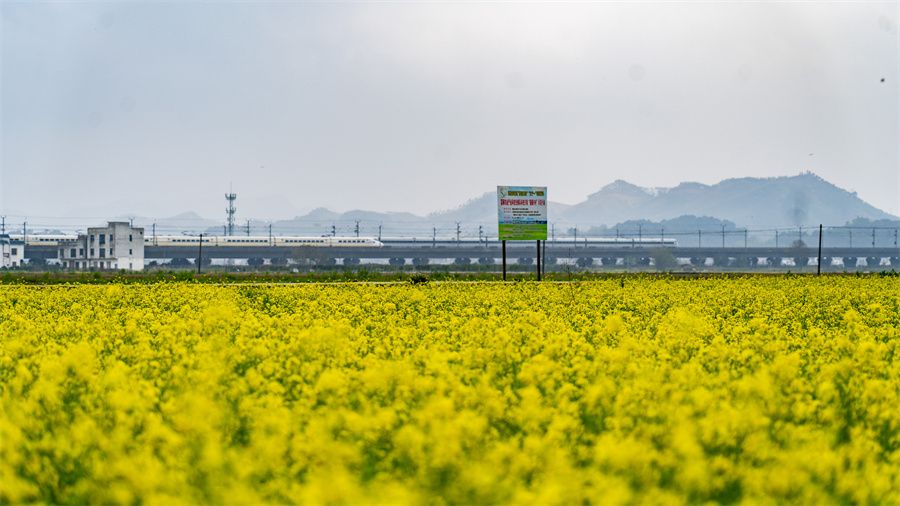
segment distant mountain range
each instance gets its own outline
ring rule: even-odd
[[[726,220],[738,226],[752,229],[778,227],[811,226],[819,223],[841,225],[858,218],[873,220],[897,218],[861,200],[855,193],[843,190],[811,172],[794,176],[763,178],[746,178],[728,179],[712,185],[687,182],[671,188],[643,188],[622,180],[615,181],[588,196],[586,200],[574,205],[550,202],[548,210],[549,220],[563,227],[611,226],[631,220],[669,220],[688,215]],[[278,228],[316,228],[360,220],[369,226],[375,224],[437,227],[444,230],[458,222],[470,227],[480,225],[493,234],[496,229],[496,193],[490,191],[453,209],[434,213],[422,217],[407,213],[382,213],[362,211],[339,213],[318,209],[304,216],[274,223]]]
[[[843,225],[856,219],[875,220],[893,220],[897,218],[863,201],[854,193],[840,188],[812,173],[803,173],[796,176],[728,179],[712,185],[686,182],[671,188],[645,188],[620,180],[613,181],[574,206],[551,201],[548,208],[549,220],[561,231],[574,226],[583,229],[609,227],[631,220],[665,221],[687,216],[698,219],[712,218],[733,223],[737,227],[754,229],[778,227],[811,226],[821,223],[828,225]],[[340,213],[321,208],[291,219],[271,222],[258,219],[251,220],[251,234],[267,234],[270,224],[274,233],[329,234],[333,225],[337,234],[353,234],[358,220],[361,235],[376,235],[380,224],[383,235],[412,235],[430,238],[432,234],[445,237],[455,235],[457,222],[465,228],[460,234],[469,237],[477,234],[478,226],[487,235],[496,235],[496,196],[494,191],[489,191],[455,208],[422,216],[403,212],[381,212],[358,210]],[[222,221],[205,219],[191,212],[156,221],[158,231],[191,230],[222,234]],[[245,233],[246,218],[237,222],[237,233]],[[150,220],[138,217],[134,223],[150,228]]]
[[[843,224],[858,218],[877,220],[897,218],[861,200],[855,193],[844,190],[811,173],[804,173],[796,176],[765,178],[745,178],[727,179],[713,185],[686,182],[672,188],[642,188],[621,180],[613,182],[562,213],[563,221],[609,225],[623,221],[639,219],[658,220],[669,219],[684,215],[708,216],[731,221],[741,227],[754,228],[802,226],[820,224]]]

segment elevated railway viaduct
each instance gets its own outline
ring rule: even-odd
[[[393,259],[394,265],[399,265],[399,259],[408,264],[426,259],[434,264],[466,258],[475,263],[479,259],[499,259],[502,253],[499,243],[493,242],[477,244],[439,245],[424,242],[417,244],[393,244],[378,248],[314,248],[223,246],[203,248],[203,257],[215,259],[306,259],[317,260],[328,259],[357,261]],[[766,264],[765,259],[813,259],[817,257],[817,248],[769,247],[672,247],[664,249],[676,258],[690,261],[696,265],[712,262],[717,265],[737,264],[750,266]],[[574,263],[581,259],[584,265],[608,265],[612,262],[627,265],[649,265],[649,259],[660,255],[660,248],[621,246],[601,246],[578,244],[547,243],[545,250],[549,265],[553,263]],[[824,247],[822,256],[828,259],[865,259],[866,265],[874,259],[883,265],[900,266],[900,247]],[[145,259],[196,259],[198,254],[197,246],[146,246]],[[533,242],[511,243],[507,247],[507,258],[511,264],[523,259],[535,259],[537,246]],[[48,260],[57,258],[57,248],[53,246],[34,246],[26,248],[26,257],[30,260]]]

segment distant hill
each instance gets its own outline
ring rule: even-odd
[[[611,225],[629,220],[645,219],[658,221],[685,215],[708,216],[731,221],[742,227],[757,228],[824,224],[842,224],[857,218],[877,220],[895,218],[889,214],[874,207],[860,199],[856,194],[842,189],[811,173],[788,177],[728,179],[716,184],[684,183],[672,188],[645,189],[618,179],[562,213],[562,221],[595,225]]]
[[[497,196],[496,191],[489,191],[478,197],[469,200],[457,208],[431,213],[424,220],[442,224],[457,223],[476,223],[496,225],[497,215]],[[563,212],[572,206],[566,204],[550,201],[548,207],[548,220],[558,219]]]
[[[105,226],[106,221],[130,221],[137,227],[144,227],[147,235],[151,234],[155,223],[157,234],[166,234],[179,233],[182,231],[199,232],[209,228],[221,230],[221,223],[215,220],[206,219],[194,212],[185,212],[169,217],[156,219],[142,216],[130,215],[120,215],[105,221],[98,221],[95,226]]]

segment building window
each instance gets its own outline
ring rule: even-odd
[[[133,255],[133,250],[131,249],[129,249],[129,255]]]
[[[71,248],[70,251],[70,257],[74,258],[76,255],[76,250],[75,248]]]
[[[17,249],[16,247],[12,247],[11,250],[11,254],[13,255],[17,255]]]
[[[81,248],[79,250],[79,256],[83,256],[84,254],[84,250],[85,249]]]
[[[99,234],[99,243],[101,244],[105,244],[105,234]]]
[[[129,234],[129,242],[132,242],[133,239],[132,234]]]
[[[89,254],[92,258],[94,255],[94,248],[90,248],[89,250]]]
[[[106,255],[105,254],[106,251],[105,248],[100,248],[99,250],[99,254],[100,258],[105,258]]]

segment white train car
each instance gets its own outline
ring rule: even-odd
[[[568,237],[566,238],[557,238],[554,240],[549,240],[546,242],[557,245],[564,245],[568,244],[573,245],[613,246],[620,247],[677,247],[677,240],[670,237],[609,237],[586,237],[574,238]]]
[[[25,238],[25,242],[26,246],[58,246],[60,242],[76,240],[78,235],[58,234],[33,234],[29,233]],[[23,236],[20,232],[19,234],[10,234],[10,238],[18,240],[22,240]]]

